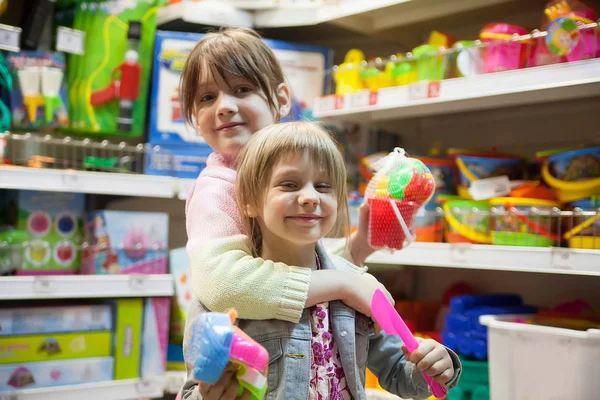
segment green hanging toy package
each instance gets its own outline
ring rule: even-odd
[[[72,105],[71,126],[73,130],[86,133],[115,134],[120,136],[141,137],[144,131],[156,22],[156,13],[163,0],[108,0],[104,1],[72,0],[59,3],[61,9],[69,8],[74,14],[71,18],[71,27],[85,32],[85,53],[81,55],[69,54],[67,78],[69,85],[68,97]]]
[[[34,51],[24,51],[7,55],[7,63],[12,75],[13,86],[11,96],[12,126],[16,129],[35,129],[44,130],[48,128],[65,128],[69,126],[69,117],[67,105],[67,90],[65,84],[65,55],[60,52]]]

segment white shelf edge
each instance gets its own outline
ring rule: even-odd
[[[147,398],[161,398],[163,395],[164,376],[145,379],[120,380],[64,386],[33,389],[27,389],[11,392],[0,392],[0,400],[79,400],[83,399],[90,400],[119,400]]]
[[[33,168],[10,166],[0,166],[0,188],[11,189],[33,190],[98,194],[167,198],[171,198],[175,195],[174,178],[158,176],[138,174],[110,173],[81,171],[74,170]]]
[[[377,104],[369,105],[369,92],[364,91],[343,97],[343,105],[335,109],[335,96],[326,96],[316,100],[314,114],[318,118],[338,120],[391,120],[401,118],[478,110],[482,109],[539,103],[556,99],[566,100],[600,95],[600,58],[576,62],[529,68],[481,75],[465,78],[447,79],[439,82],[439,96],[427,98],[415,95],[419,93],[427,93],[429,82],[418,82],[412,85],[387,88],[377,91]]]
[[[252,13],[238,9],[229,4],[222,3],[212,0],[204,0],[199,2],[183,2],[163,7],[158,10],[156,23],[159,28],[162,25],[180,20],[186,23],[212,26],[235,27],[253,27],[253,17]]]
[[[383,250],[375,253],[367,259],[366,265],[374,265],[372,269],[376,270],[376,265],[441,267],[521,272],[548,273],[593,276],[600,277],[600,250],[589,250],[562,248],[547,248],[508,246],[436,243],[420,243],[416,242],[400,251],[392,252]]]
[[[18,276],[0,277],[0,300],[58,299],[83,298],[111,298],[134,297],[168,297],[173,296],[174,292],[172,276],[168,274],[155,274],[153,275],[78,275],[56,276]]]
[[[165,393],[170,394],[177,394],[185,382],[187,378],[186,371],[165,371],[164,389]]]

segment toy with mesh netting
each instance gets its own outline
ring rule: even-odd
[[[408,157],[403,149],[397,148],[375,165],[376,172],[367,187],[365,194],[370,210],[368,237],[369,243],[372,247],[377,248],[401,249],[415,240],[414,219],[418,210],[430,200],[435,190],[435,183],[434,178],[429,169],[420,160]]]

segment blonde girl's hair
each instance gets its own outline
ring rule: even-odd
[[[207,33],[193,48],[185,62],[180,81],[180,87],[181,105],[184,118],[188,124],[193,125],[194,112],[202,77],[210,76],[215,73],[226,81],[226,73],[246,79],[258,88],[262,90],[273,112],[277,113],[276,89],[280,84],[285,82],[285,77],[280,64],[272,50],[262,41],[260,35],[252,29],[244,28],[230,28],[215,32]]]
[[[336,224],[330,235],[338,235],[346,233],[349,225],[349,218],[347,196],[347,173],[344,159],[334,140],[328,132],[318,124],[307,122],[289,122],[271,125],[254,134],[240,154],[238,159],[236,185],[236,192],[237,200],[247,234],[251,239],[250,247],[254,256],[259,256],[262,242],[260,228],[256,219],[248,216],[247,210],[249,205],[257,210],[262,209],[265,197],[274,168],[278,162],[286,157],[299,154],[305,154],[320,169],[328,173],[331,180],[332,188],[337,198],[338,207]]]

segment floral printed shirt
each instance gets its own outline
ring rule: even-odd
[[[310,316],[312,331],[311,374],[309,393],[309,400],[351,400],[352,398],[347,385],[344,372],[340,360],[340,354],[333,338],[329,315],[329,303],[325,302],[312,307],[310,311]],[[320,261],[317,256],[317,269],[321,268]]]

